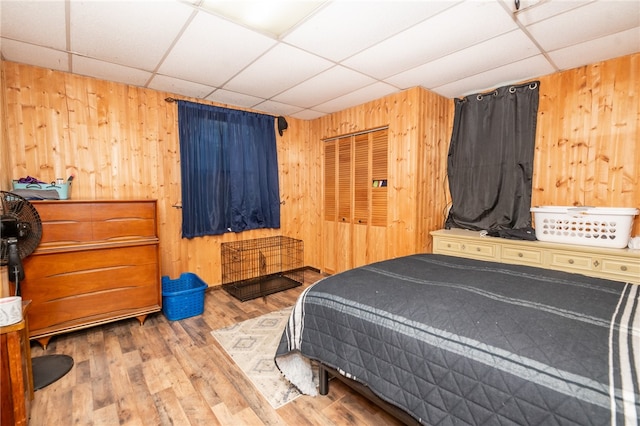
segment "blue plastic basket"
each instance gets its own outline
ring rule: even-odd
[[[168,276],[162,276],[163,313],[168,319],[174,321],[202,314],[204,311],[204,293],[208,285],[195,274],[191,273],[182,273],[178,279],[170,280]]]

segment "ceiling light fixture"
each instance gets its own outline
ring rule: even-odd
[[[202,9],[215,13],[247,27],[269,33],[277,37],[282,35],[308,16],[326,1],[272,0],[203,0],[201,5]]]

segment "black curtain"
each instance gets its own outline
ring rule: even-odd
[[[452,136],[448,156],[448,176],[452,205],[445,223],[445,228],[461,228],[475,230],[521,229],[531,227],[531,195],[536,124],[539,99],[539,82],[535,81],[522,85],[502,87],[490,93],[471,95],[455,101],[455,112]]]
[[[260,228],[280,228],[279,182],[274,120],[272,116],[182,101],[178,101],[178,108],[182,193],[182,237],[189,238],[206,235],[214,235]]]

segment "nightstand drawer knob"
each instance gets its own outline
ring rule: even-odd
[[[623,271],[627,271],[627,269],[628,269],[626,265],[623,265],[619,268]]]
[[[573,259],[569,259],[568,262],[570,264],[574,264],[574,260]]]
[[[518,255],[518,257],[522,258],[523,257],[523,253],[519,252]]]

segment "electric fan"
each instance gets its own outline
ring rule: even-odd
[[[40,242],[42,234],[42,225],[38,212],[31,203],[22,197],[10,192],[0,191],[0,214],[1,221],[0,234],[1,238],[0,253],[0,266],[7,266],[10,281],[15,283],[15,294],[20,296],[19,282],[25,278],[21,260],[31,254],[36,248]]]
[[[42,222],[36,209],[28,200],[16,194],[10,192],[0,191],[0,220],[1,224],[0,231],[0,266],[7,266],[9,282],[15,282],[15,295],[20,296],[20,283],[25,277],[22,260],[31,254],[39,245],[42,235]],[[32,358],[32,366],[34,391],[52,383],[65,375],[73,365],[73,359],[66,355],[55,354],[41,356]]]

